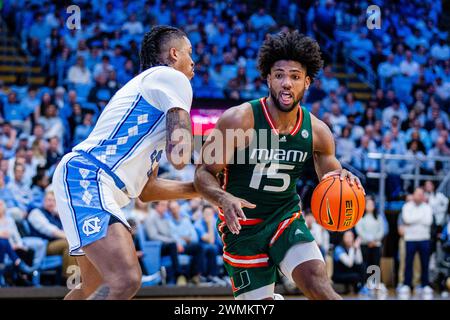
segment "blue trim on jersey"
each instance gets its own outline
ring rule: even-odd
[[[94,149],[99,146],[102,146],[105,142],[106,141],[112,138],[117,132],[123,123],[126,118],[131,112],[134,108],[141,97],[141,94],[138,94],[132,104],[128,111],[125,113],[113,129],[111,133],[108,137],[107,139],[104,139],[99,142],[98,146],[94,146],[87,150],[86,152],[89,153]]]
[[[138,94],[136,98],[133,102],[131,107],[122,117],[113,130],[109,138],[107,139],[110,139],[114,137],[120,129],[122,125],[123,125],[130,114],[139,102],[141,100],[142,96],[141,94]]]
[[[162,117],[163,117],[164,113],[155,107],[151,105],[141,96],[133,108],[131,108],[125,119],[122,122],[114,135],[108,139],[101,145],[96,146],[90,153],[110,168],[114,169],[119,162],[131,152],[134,151],[134,147],[138,144],[140,140],[148,134],[155,126]]]
[[[101,200],[99,178],[100,168],[83,157],[79,155],[79,159],[72,158],[66,163],[67,169],[66,177],[68,198],[70,199],[70,206],[73,211],[75,218],[75,223],[79,239],[79,246],[75,248],[71,248],[70,251],[76,251],[85,246],[106,236],[110,217],[112,213],[105,209]],[[83,176],[80,170],[85,170]],[[93,227],[97,226],[98,230]]]
[[[90,154],[82,150],[77,150],[76,152],[103,170],[113,179],[115,184],[120,190],[124,191],[125,189],[125,184],[109,167],[105,164],[101,162],[96,158]]]
[[[69,191],[68,186],[67,180],[68,174],[68,170],[67,166],[69,161],[77,157],[78,156],[74,156],[71,158],[64,164],[63,169],[63,179],[64,189],[66,196],[68,200],[68,205],[71,212],[72,220],[76,229],[77,234],[79,242],[81,246],[81,240],[80,235],[76,221],[77,221],[76,214],[73,207],[72,202],[72,198]],[[71,252],[73,250],[71,249],[70,249]],[[78,249],[76,248],[77,249],[73,249],[74,250]]]
[[[153,125],[149,129],[149,131],[142,136],[129,151],[125,154],[123,158],[116,163],[112,169],[113,170],[114,170],[130,157],[131,155],[137,148],[145,139],[148,136],[153,132],[164,118],[164,114],[163,112]]]

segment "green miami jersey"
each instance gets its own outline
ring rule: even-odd
[[[301,178],[307,163],[313,156],[313,139],[310,113],[305,108],[299,107],[296,125],[289,134],[279,134],[275,127],[264,98],[250,101],[254,118],[254,130],[255,134],[246,148],[242,150],[235,150],[233,161],[224,170],[221,176],[223,189],[235,196],[246,200],[256,205],[255,209],[243,208],[247,221],[239,220],[242,228],[238,235],[231,234],[225,224],[221,209],[217,226],[224,245],[224,256],[225,267],[232,278],[234,296],[274,282],[277,276],[277,267],[290,247],[299,242],[309,242],[314,240],[306,225],[301,213],[301,201],[296,189],[297,180]]]
[[[251,144],[245,149],[235,153],[233,163],[227,166],[223,173],[223,187],[227,192],[244,199],[256,205],[255,209],[244,208],[244,212],[249,219],[262,219],[267,222],[276,221],[286,218],[294,211],[300,211],[300,198],[296,191],[296,183],[301,177],[307,162],[313,156],[311,119],[308,111],[304,107],[299,107],[299,115],[296,125],[289,135],[279,135],[273,127],[273,121],[267,109],[265,98],[257,100],[250,101],[254,117],[254,128],[256,136]]]

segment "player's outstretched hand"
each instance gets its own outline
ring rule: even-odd
[[[220,202],[220,207],[222,208],[224,215],[226,224],[230,231],[234,234],[239,234],[241,227],[239,222],[239,218],[245,221],[246,217],[242,209],[244,207],[252,209],[256,207],[256,205],[249,202],[243,199],[230,195],[225,196]]]

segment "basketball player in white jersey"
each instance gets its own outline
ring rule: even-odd
[[[191,58],[192,47],[185,33],[178,29],[167,26],[156,26],[143,37],[140,55],[142,72],[130,81],[113,96],[103,111],[94,129],[87,139],[78,145],[62,159],[54,174],[53,183],[59,213],[70,248],[71,255],[75,255],[81,270],[82,285],[67,294],[66,299],[128,299],[133,297],[141,285],[141,271],[128,224],[121,209],[133,198],[140,197],[142,201],[165,200],[196,197],[196,193],[192,183],[175,182],[156,178],[158,165],[162,152],[166,148],[167,158],[178,170],[190,161],[192,146],[190,111],[193,92],[189,81],[194,75],[194,63]],[[187,139],[174,139],[172,135],[177,129],[183,129],[190,134]]]

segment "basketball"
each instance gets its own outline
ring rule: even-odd
[[[339,175],[333,175],[322,180],[313,191],[311,202],[311,210],[317,222],[326,229],[330,231],[344,231],[350,229],[355,226],[362,217],[365,209],[365,198],[363,189],[359,189],[356,185],[351,186],[348,179],[340,180]]]

